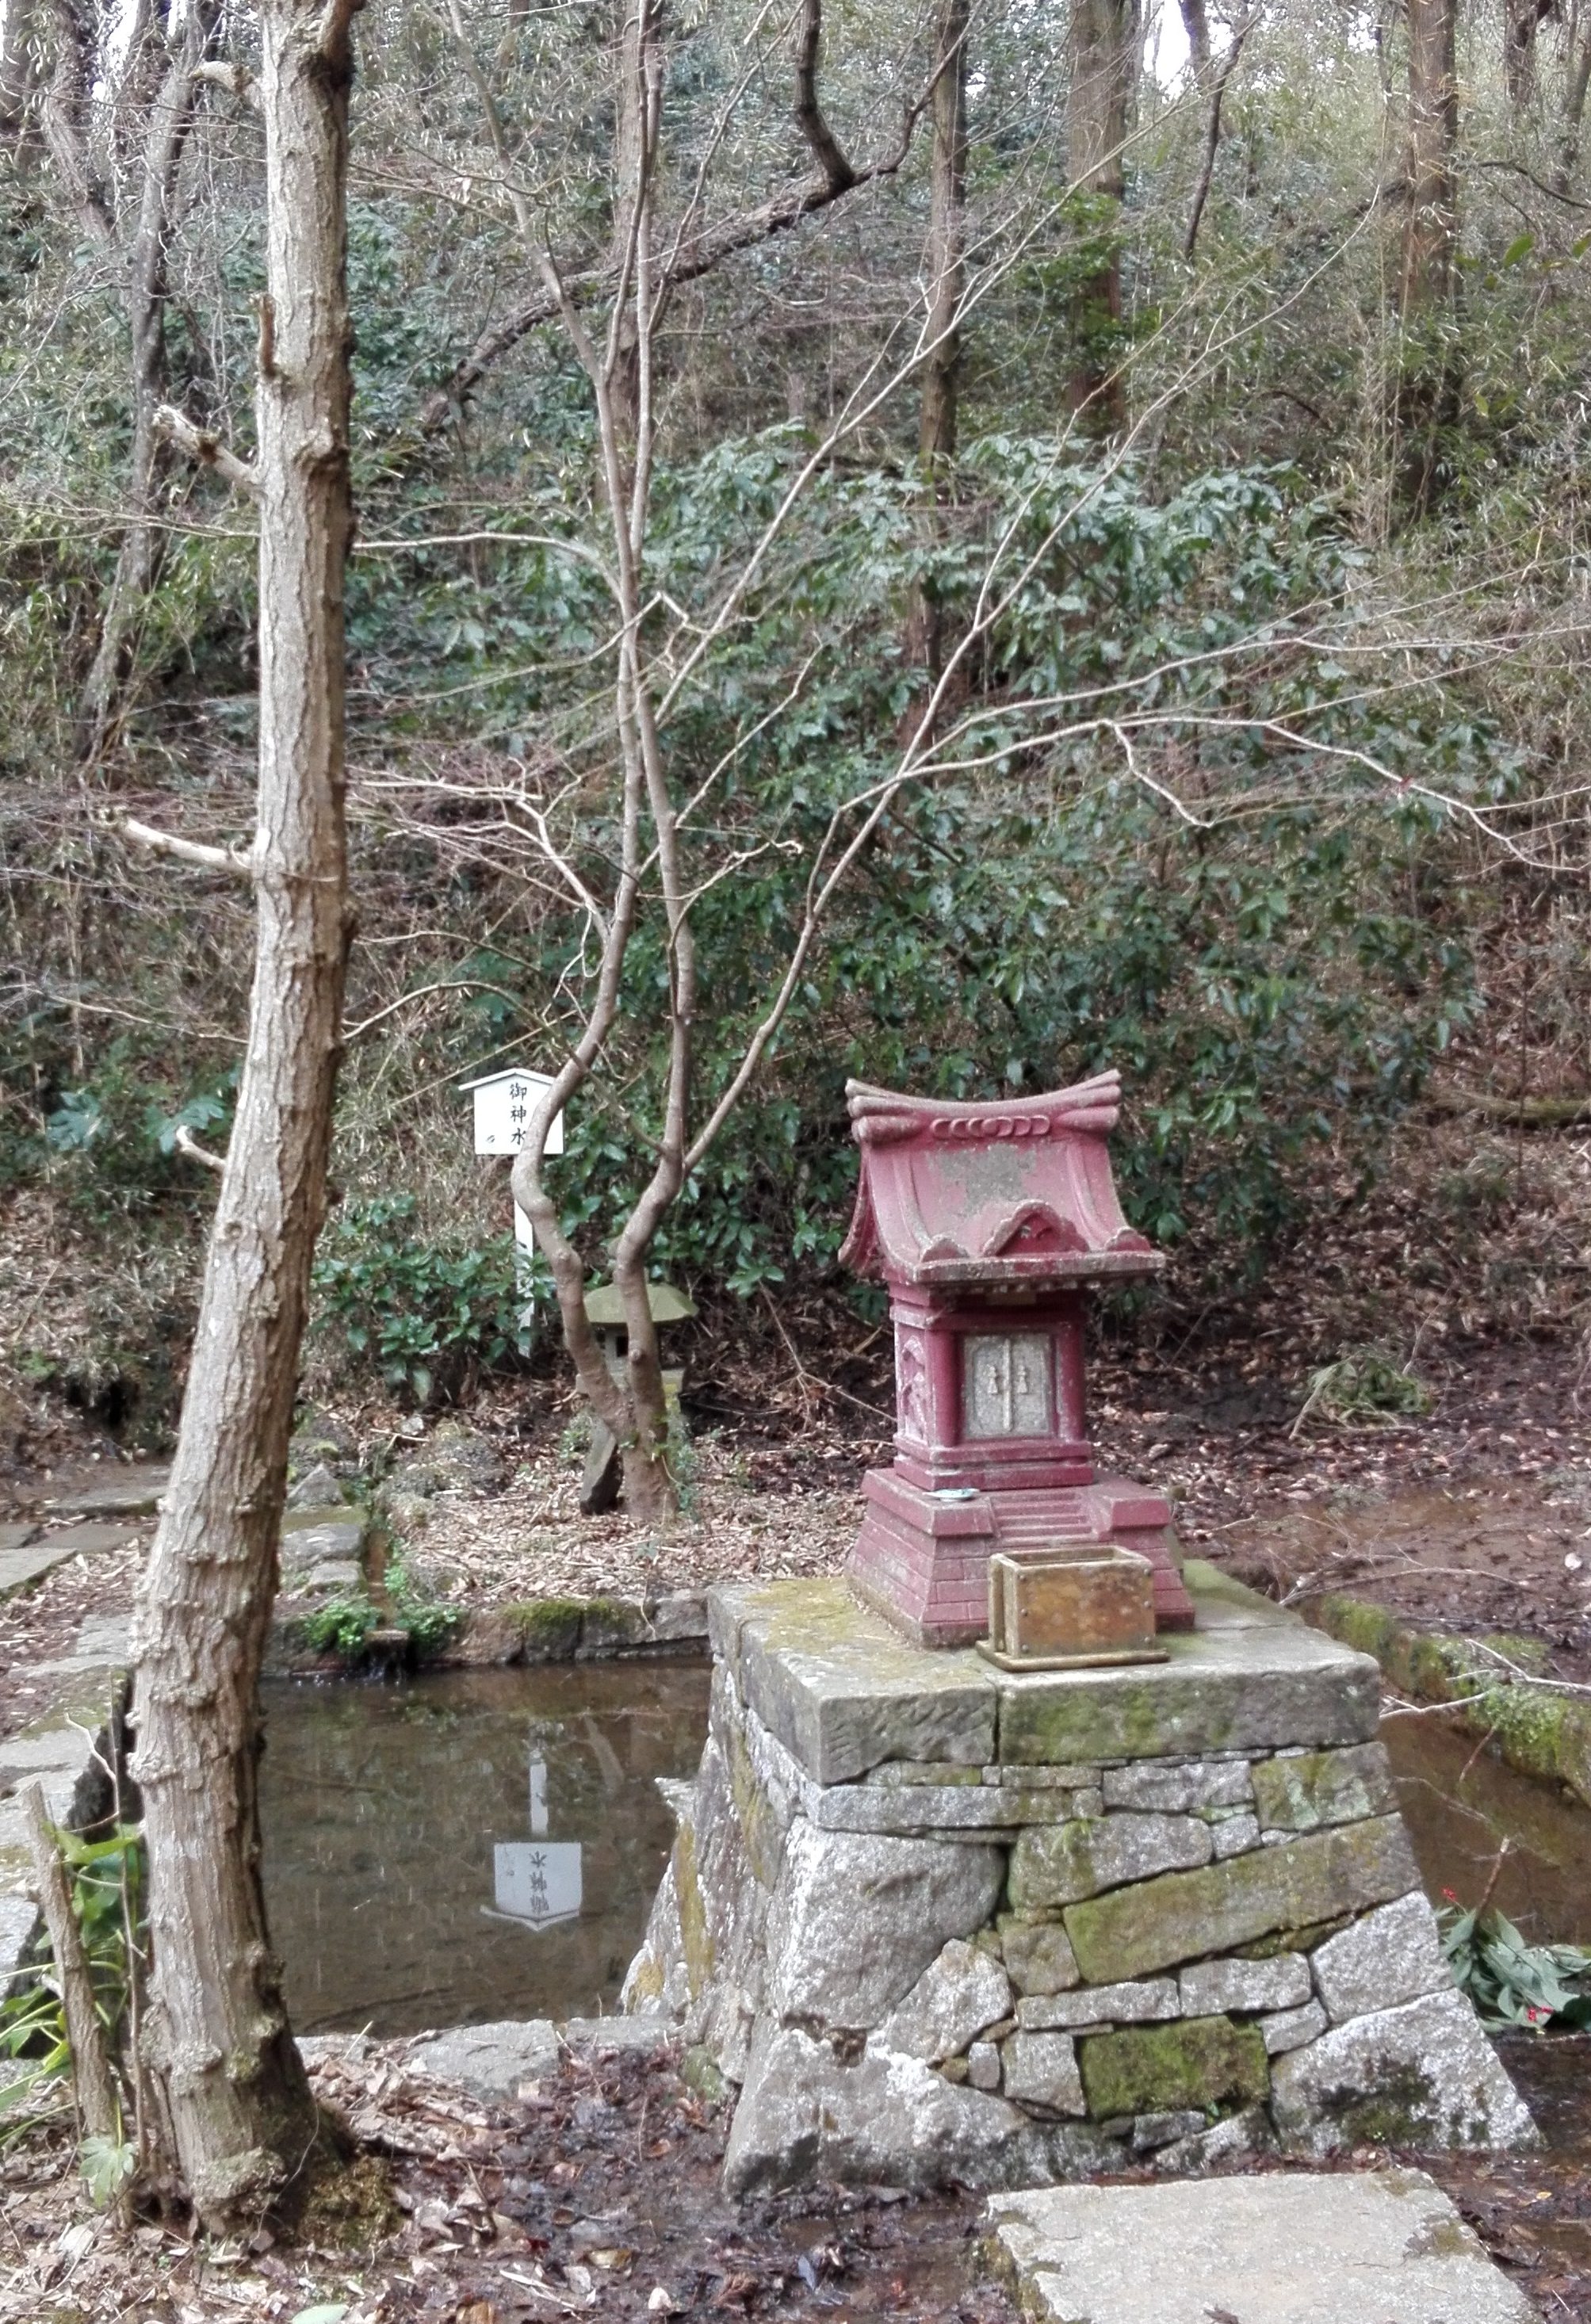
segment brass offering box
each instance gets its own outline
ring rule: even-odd
[[[1042,1546],[994,1552],[988,1565],[989,1636],[978,1650],[1002,1669],[1016,1672],[1161,1661],[1168,1651],[1155,1640],[1154,1570],[1148,1559],[1130,1550],[1091,1543],[1052,1543]]]

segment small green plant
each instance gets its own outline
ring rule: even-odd
[[[298,1628],[301,1639],[314,1653],[336,1652],[346,1660],[355,1660],[363,1651],[368,1634],[378,1625],[375,1607],[365,1596],[338,1595],[300,1618]]]
[[[69,1880],[98,2014],[114,2056],[133,2011],[135,1962],[144,1883],[144,1851],[141,1828],[119,1823],[109,1835],[94,1841],[63,1831],[55,1836]],[[71,2061],[60,1981],[51,1953],[46,1952],[0,2002],[0,2059],[14,2061],[14,2072],[0,2065],[0,2148],[63,2102]],[[120,2141],[87,2141],[81,2162],[94,2200],[109,2202],[134,2168],[132,2151]]]
[[[1451,1890],[1443,1892],[1448,1902],[1438,1916],[1443,1931],[1443,1948],[1457,1984],[1474,2004],[1483,2024],[1491,2030],[1520,2027],[1544,2033],[1556,2027],[1586,2028],[1591,2022],[1591,1948],[1568,1944],[1530,1945],[1516,1926],[1494,1908],[1460,1909]]]
[[[422,1658],[442,1647],[456,1632],[464,1618],[460,1609],[437,1599],[411,1572],[400,1558],[388,1566],[387,1581],[393,1609],[399,1622],[409,1634],[416,1653]]]
[[[577,1465],[582,1462],[592,1441],[593,1421],[591,1414],[583,1408],[560,1431],[557,1440],[557,1451],[560,1459],[567,1464]]]
[[[1309,1374],[1305,1398],[1294,1425],[1293,1434],[1312,1416],[1342,1425],[1421,1415],[1429,1411],[1434,1399],[1430,1389],[1411,1369],[1384,1349],[1372,1345],[1346,1351],[1340,1358]]]
[[[458,1397],[475,1376],[529,1352],[512,1237],[498,1237],[483,1245],[450,1244],[414,1233],[415,1198],[402,1194],[351,1205],[334,1222],[323,1241],[312,1278],[318,1299],[317,1333],[341,1343],[358,1361],[374,1365],[388,1389],[421,1406]]]

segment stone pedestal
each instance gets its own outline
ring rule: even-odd
[[[732,2192],[819,2179],[893,2184],[1031,2185],[1144,2163],[1187,2172],[1270,2147],[1317,2157],[1369,2140],[1423,2147],[1533,2144],[1534,2126],[1446,1969],[1376,1737],[1378,1669],[1214,1572],[1189,1563],[1198,1628],[1167,1638],[1167,1662],[1125,1668],[1008,1675],[968,1651],[920,1651],[836,1582],[791,1582],[716,1590],[709,1601],[716,1665],[709,1736],[695,1784],[670,1787],[680,1821],[675,1850],[624,1991],[627,2010],[667,2018],[709,2052],[739,2093],[725,2167]]]

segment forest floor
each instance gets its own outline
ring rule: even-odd
[[[560,2072],[492,2107],[404,2070],[405,2044],[355,2042],[312,2070],[319,2096],[347,2121],[383,2172],[357,2179],[342,2218],[328,2208],[298,2242],[205,2249],[179,2229],[147,2221],[126,2232],[84,2213],[66,2134],[41,2135],[7,2163],[0,2227],[14,2258],[0,2264],[0,2319],[23,2324],[215,2324],[245,2317],[282,2324],[309,2313],[324,2324],[515,2324],[585,2314],[606,2320],[688,2315],[846,2324],[1015,2324],[1015,2312],[978,2252],[981,2199],[952,2190],[928,2199],[826,2188],[732,2207],[718,2183],[727,2118],[686,2087],[671,2053],[567,2055]],[[1414,2160],[1433,2175],[1546,2319],[1591,2319],[1591,2036],[1508,2039],[1504,2060],[1537,2108],[1553,2144],[1527,2157],[1390,2156],[1369,2149],[1343,2159],[1343,2169]]]

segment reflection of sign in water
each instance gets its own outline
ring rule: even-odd
[[[499,1843],[495,1846],[495,1900],[497,1912],[539,1930],[579,1914],[582,1902],[582,1850],[580,1842],[532,1841]]]
[[[550,1841],[544,1837],[548,1829],[546,1762],[533,1757],[529,1764],[528,1806],[532,1840],[497,1843],[495,1847],[495,1904],[496,1913],[538,1930],[578,1915],[582,1904],[583,1880],[581,1843]]]

